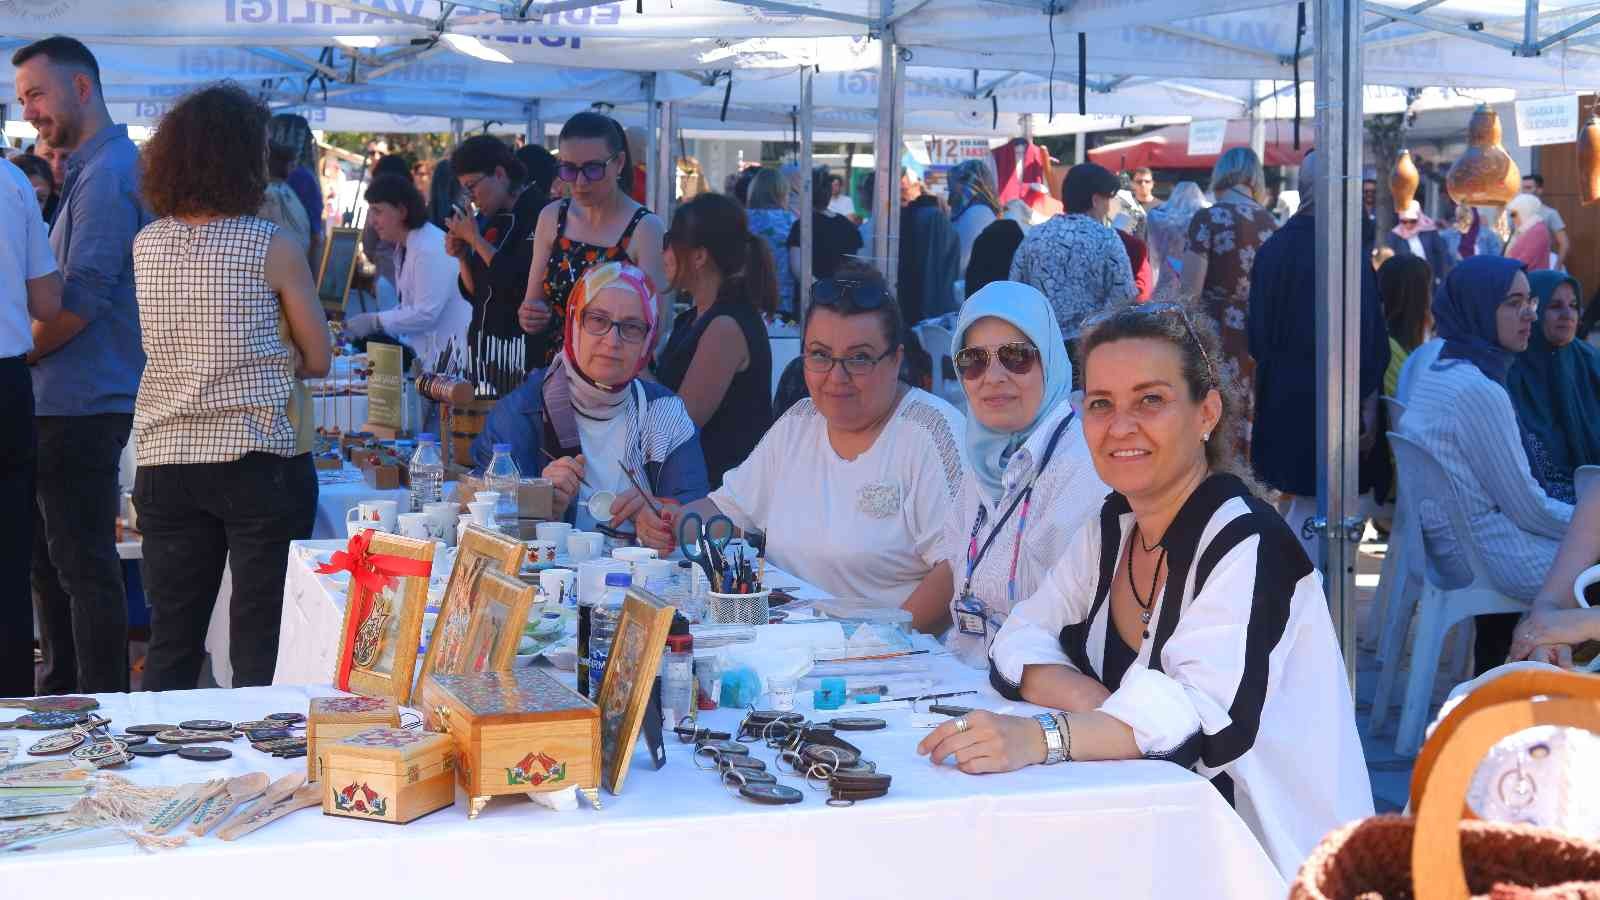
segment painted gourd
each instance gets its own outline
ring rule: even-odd
[[[1585,206],[1600,200],[1600,116],[1592,116],[1579,134],[1578,145],[1578,157],[1580,173],[1580,187],[1581,201]]]
[[[1401,149],[1393,171],[1390,176],[1389,182],[1394,208],[1397,214],[1402,214],[1415,197],[1420,181],[1420,174],[1408,150]]]
[[[1501,145],[1502,131],[1497,115],[1488,105],[1479,105],[1469,124],[1469,148],[1450,169],[1447,178],[1447,190],[1455,203],[1482,206],[1503,206],[1519,193],[1521,177],[1518,167]]]

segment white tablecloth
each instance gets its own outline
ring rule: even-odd
[[[888,730],[848,736],[895,781],[889,796],[847,808],[830,808],[814,790],[796,807],[764,807],[730,796],[711,773],[694,768],[689,748],[669,736],[666,768],[656,772],[638,748],[621,796],[602,795],[604,808],[555,813],[517,797],[497,798],[472,822],[459,790],[455,806],[401,827],[298,812],[232,844],[207,836],[178,849],[149,854],[128,845],[0,858],[0,880],[10,898],[58,896],[66,878],[117,898],[272,898],[285,896],[482,897],[521,883],[553,897],[618,898],[796,897],[1020,898],[1053,895],[1090,898],[1169,897],[1249,900],[1284,897],[1285,885],[1244,825],[1206,781],[1167,762],[1140,761],[1035,767],[1011,774],[975,777],[916,758],[913,747],[925,732],[909,724],[906,710],[887,710]],[[276,711],[305,711],[310,697],[330,694],[328,688],[277,686],[265,688],[100,696],[104,713],[120,725],[195,718],[256,719]],[[240,741],[224,763],[195,763],[172,757],[136,760],[122,775],[140,784],[175,784],[264,770],[273,778],[304,769],[304,760],[277,760]],[[732,727],[737,713],[719,710],[703,720],[715,727]],[[999,697],[985,693],[973,705],[999,705]],[[773,752],[759,746],[752,752],[770,765]]]

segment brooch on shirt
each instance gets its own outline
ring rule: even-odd
[[[901,493],[898,484],[880,482],[864,485],[858,490],[857,505],[858,511],[871,518],[880,519],[888,519],[898,514],[901,508]]]

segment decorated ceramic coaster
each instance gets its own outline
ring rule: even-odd
[[[44,738],[30,746],[27,752],[31,755],[52,755],[66,752],[75,748],[84,743],[86,739],[84,735],[77,731],[65,731]]]
[[[220,720],[199,719],[180,722],[178,729],[198,731],[233,731],[235,727],[232,723]]]
[[[233,734],[228,731],[212,731],[178,728],[160,732],[155,737],[158,742],[173,744],[185,744],[215,741],[233,741]]]
[[[194,746],[186,746],[178,749],[178,755],[182,758],[197,761],[219,761],[231,758],[232,752],[223,748]]]
[[[149,743],[141,745],[129,745],[128,752],[133,755],[144,757],[159,757],[178,752],[180,748],[178,745],[158,743]]]
[[[76,711],[48,711],[25,714],[10,722],[0,722],[0,729],[13,728],[28,730],[55,730],[80,726],[90,719],[88,712]]]
[[[51,712],[55,711],[84,712],[99,708],[99,701],[91,697],[75,696],[46,696],[48,697],[0,700],[0,708],[22,708],[32,712]]]
[[[115,740],[119,741],[130,747],[142,745],[149,741],[149,736],[130,734],[119,734],[113,736]]]
[[[178,726],[167,724],[143,724],[129,726],[124,729],[127,733],[135,735],[154,736],[164,731],[174,730]]]
[[[74,759],[90,763],[100,767],[128,762],[128,745],[116,740],[98,740],[73,750],[70,756]]]
[[[296,724],[305,722],[307,717],[303,714],[290,712],[268,714],[265,718],[272,721],[290,724]]]

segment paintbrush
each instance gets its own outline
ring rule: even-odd
[[[546,449],[541,446],[541,452],[553,462],[560,459]],[[584,486],[594,490],[593,486],[580,476],[578,480]]]
[[[645,491],[632,469],[623,462],[620,466],[630,483],[638,492],[655,515],[661,519],[665,518],[661,507],[654,501],[649,492]]]

